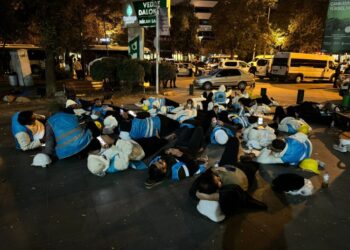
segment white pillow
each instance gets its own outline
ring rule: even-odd
[[[225,215],[223,214],[217,201],[204,200],[200,200],[197,206],[197,208],[198,212],[207,217],[211,220],[215,222],[220,222],[224,220],[225,219]]]

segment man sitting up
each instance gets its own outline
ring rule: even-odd
[[[270,149],[265,147],[257,158],[257,162],[264,164],[279,164],[277,163],[294,165],[296,166],[303,160],[310,157],[312,153],[312,143],[304,133],[299,132],[284,139],[277,139],[273,140]]]
[[[41,146],[45,133],[45,128],[42,122],[38,121],[39,116],[32,113],[32,111],[23,111],[21,112],[16,112],[12,117],[12,133],[15,138],[16,142],[16,148],[25,151],[37,148]]]

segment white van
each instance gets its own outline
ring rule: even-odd
[[[332,56],[313,54],[300,53],[284,52],[278,52],[274,57],[272,65],[271,76],[272,79],[287,80],[293,80],[297,83],[300,83],[301,81],[314,80],[325,80],[333,82],[335,77],[335,65],[334,60]]]
[[[271,70],[272,66],[273,59],[271,58],[268,58],[264,59],[258,59],[256,63],[256,67],[255,76],[260,77],[258,78],[262,79],[266,77],[270,77]]]
[[[246,62],[239,60],[222,60],[219,64],[219,68],[224,69],[233,69],[238,68],[246,72],[250,71],[249,70],[249,66]]]
[[[212,70],[218,68],[219,64],[219,62],[223,60],[231,58],[229,57],[231,56],[222,54],[220,55],[213,55],[209,56],[207,60],[206,61],[206,67],[208,70]]]
[[[256,67],[257,65],[257,61],[260,59],[271,59],[275,56],[271,55],[259,55],[255,56],[253,60],[247,63],[252,67],[252,66]]]

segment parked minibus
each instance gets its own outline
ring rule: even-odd
[[[315,54],[298,53],[288,52],[278,52],[274,57],[272,64],[271,77],[273,79],[277,79],[281,81],[286,80],[291,80],[300,83],[301,81],[305,81],[324,80],[328,81],[333,82],[335,77],[335,64],[334,60],[332,56]]]

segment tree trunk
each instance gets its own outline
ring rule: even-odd
[[[46,96],[49,97],[53,97],[56,91],[56,86],[55,71],[54,54],[52,50],[46,48],[45,72],[46,88]]]

